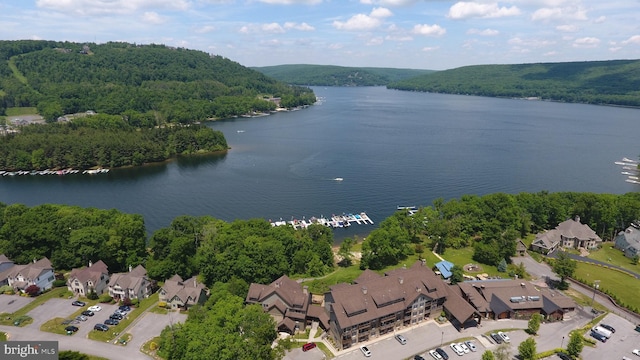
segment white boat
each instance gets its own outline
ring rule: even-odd
[[[340,177],[337,177],[332,180],[336,181],[343,181],[344,179]]]
[[[634,160],[624,157],[622,160],[622,161],[632,163],[636,163],[639,161]]]

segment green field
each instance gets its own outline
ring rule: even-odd
[[[633,265],[631,258],[624,256],[623,252],[619,250],[614,248],[614,243],[604,243],[601,249],[591,252],[588,257],[592,259],[597,260],[617,266],[632,271],[636,273],[640,273],[640,264]]]
[[[9,116],[32,115],[35,115],[39,113],[35,107],[13,107],[11,108],[7,108],[6,111],[6,115]]]
[[[637,295],[637,291],[640,286],[640,280],[626,273],[609,268],[587,263],[579,262],[574,277],[588,285],[592,285],[594,280],[600,280],[600,290],[605,291],[616,296],[620,305],[624,305],[631,308],[640,309],[640,299]]]

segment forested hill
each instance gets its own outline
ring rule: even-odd
[[[429,70],[385,68],[364,67],[360,68],[323,65],[291,64],[293,65],[283,65],[252,68],[266,75],[289,84],[293,84],[313,86],[373,86],[386,85],[392,82],[397,81],[433,72]]]
[[[7,107],[37,107],[39,113],[49,121],[63,114],[89,111],[108,114],[121,114],[127,111],[142,113],[152,112],[159,121],[188,123],[214,117],[219,118],[274,109],[276,104],[265,100],[271,97],[281,97],[283,106],[290,107],[314,103],[315,97],[309,89],[289,86],[223,57],[210,55],[204,52],[160,45],[140,45],[116,42],[102,44],[20,40],[22,41],[0,41],[0,116]]]
[[[549,63],[506,65],[483,65],[462,67],[399,81],[389,84],[388,88],[403,90],[458,94],[463,94],[498,97],[537,98],[545,100],[640,107],[640,60],[617,60],[615,61],[604,61]]]

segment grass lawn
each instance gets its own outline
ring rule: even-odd
[[[472,259],[474,251],[473,247],[464,247],[466,248],[456,249],[448,248],[442,256],[446,260],[452,262],[454,265],[463,266],[467,264],[476,264],[480,265],[483,270],[478,273],[486,273],[491,276],[497,276],[508,277],[507,273],[502,273],[497,270],[496,266],[487,265],[478,263]]]
[[[640,273],[640,264],[633,265],[631,258],[625,257],[622,251],[614,248],[614,243],[604,243],[601,249],[591,252],[588,257],[592,259],[615,265],[634,272]]]
[[[156,354],[158,347],[161,338],[158,336],[159,337],[155,337],[143,344],[141,351],[146,354],[155,359],[159,359],[159,358]]]
[[[35,107],[12,107],[6,109],[6,115],[9,116],[31,115],[35,115],[39,113]]]
[[[0,332],[0,341],[7,341],[7,337],[6,333],[2,332]]]
[[[591,285],[594,280],[600,280],[600,289],[616,295],[621,305],[629,306],[633,308],[640,309],[640,299],[637,295],[637,289],[640,288],[640,280],[622,272],[593,264],[578,262],[577,268],[575,274],[575,278],[579,279],[585,283]]]
[[[44,331],[63,335],[66,335],[65,327],[69,326],[67,325],[63,325],[62,322],[66,319],[58,317],[57,317],[52,319],[51,319],[41,325],[40,330],[40,331]]]
[[[140,302],[137,307],[133,308],[129,315],[119,322],[119,324],[114,326],[110,326],[108,331],[104,331],[91,330],[88,335],[89,339],[106,342],[114,340],[124,330],[139,316],[145,311],[153,306],[158,302],[159,294],[155,293],[148,298],[141,301]]]

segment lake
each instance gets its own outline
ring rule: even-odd
[[[113,169],[108,174],[86,175],[0,177],[0,202],[31,205],[57,203],[119,210],[143,215],[149,233],[166,226],[178,215],[208,215],[225,220],[259,218],[278,220],[365,211],[377,223],[391,215],[398,205],[428,206],[437,198],[448,200],[466,194],[573,191],[620,194],[639,190],[639,185],[627,183],[620,167],[613,163],[625,157],[637,160],[640,111],[635,109],[562,103],[395,91],[383,87],[345,88],[313,87],[314,92],[323,101],[306,109],[253,118],[241,118],[208,124],[224,133],[231,148],[226,154],[181,158],[171,162],[134,169]],[[367,234],[374,226],[354,225],[347,229],[335,229],[336,238]]]

